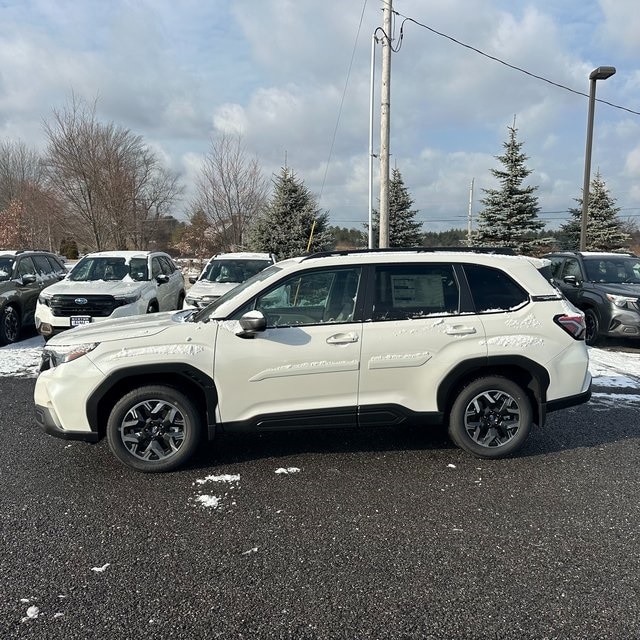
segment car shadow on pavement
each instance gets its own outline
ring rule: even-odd
[[[308,430],[251,434],[222,434],[203,446],[188,467],[194,469],[228,465],[253,460],[286,457],[305,454],[366,453],[406,451],[411,452],[427,452],[438,458],[442,453],[474,459],[471,455],[458,449],[449,439],[445,426],[413,427],[396,427]],[[640,397],[627,394],[628,398],[638,399],[634,409],[626,405],[617,407],[594,401],[587,404],[550,414],[544,427],[534,426],[522,449],[512,458],[528,458],[581,449],[597,448],[639,438],[640,434],[636,417],[640,402]]]
[[[257,459],[278,458],[306,454],[341,454],[431,450],[435,452],[445,450],[457,450],[447,437],[445,428],[436,426],[423,429],[412,427],[395,427],[325,429],[249,434],[221,434],[201,448],[188,468],[201,468],[213,465],[228,465]]]

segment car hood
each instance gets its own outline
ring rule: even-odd
[[[132,295],[149,287],[149,281],[118,280],[120,281],[73,281],[65,279],[48,287],[46,291],[50,294],[76,295],[80,296],[87,295]]]
[[[142,337],[156,335],[179,322],[181,322],[191,314],[191,310],[186,311],[176,311],[123,317],[80,326],[63,332],[52,337],[46,344],[51,346],[62,345],[70,345],[94,342],[104,342],[125,339],[134,339]]]
[[[633,297],[640,298],[640,284],[620,283],[591,283],[593,287],[603,292],[622,296]]]
[[[241,283],[233,282],[227,282],[223,283],[206,280],[199,280],[189,289],[188,294],[195,297],[210,296],[219,296],[236,287]]]

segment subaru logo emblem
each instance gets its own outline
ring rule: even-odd
[[[85,298],[76,298],[74,301],[75,303],[79,305],[83,305],[87,304],[88,300]]]

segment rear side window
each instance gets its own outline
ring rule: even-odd
[[[478,313],[495,312],[514,309],[522,306],[528,302],[529,298],[528,293],[509,276],[501,270],[480,265],[465,264],[464,269],[474,302],[475,308]]]
[[[451,265],[431,264],[406,264],[404,265],[380,265],[376,267],[373,315],[372,319],[376,321],[416,319],[426,316],[456,314],[459,309],[459,288]]]

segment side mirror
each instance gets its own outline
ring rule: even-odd
[[[191,284],[195,284],[197,282],[198,278],[197,276],[189,276],[189,278],[188,279]]]
[[[169,276],[165,274],[158,274],[160,275],[156,276],[156,281],[160,284],[164,284],[168,282],[169,280]]]
[[[24,285],[32,284],[36,282],[37,278],[35,274],[24,274],[21,278],[23,286]]]
[[[574,287],[578,287],[578,281],[576,277],[577,276],[570,275],[572,276],[565,276],[563,279],[564,283],[568,284]]]
[[[260,311],[255,310],[246,313],[240,318],[239,322],[241,330],[235,333],[240,337],[245,338],[253,338],[256,334],[265,330],[267,324],[266,319]]]

